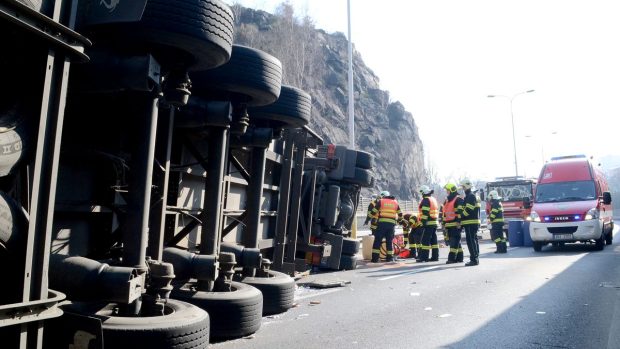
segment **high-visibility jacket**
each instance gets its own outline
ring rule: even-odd
[[[457,227],[461,220],[461,215],[463,207],[463,201],[456,193],[452,193],[446,200],[443,206],[442,214],[443,226],[446,228]]]
[[[370,229],[376,229],[377,227],[377,223],[376,218],[375,220],[372,213],[372,209],[376,206],[376,201],[378,200],[374,199],[376,200],[371,200],[367,208],[367,221],[370,220]]]
[[[504,222],[504,218],[503,211],[504,213],[503,207],[500,201],[495,199],[491,201],[491,208],[489,217],[490,221],[493,225],[500,225],[501,223],[502,227]]]
[[[387,196],[389,197],[384,197],[378,200],[376,206],[372,210],[373,216],[377,219],[379,223],[383,222],[395,224],[402,219],[402,212],[397,201],[395,200],[393,196]]]
[[[438,210],[438,206],[437,202],[435,198],[429,195],[427,196],[423,196],[423,198],[419,205],[420,219],[423,226],[437,226]]]
[[[476,224],[478,225],[481,223],[480,218],[480,198],[469,190],[466,190],[466,195],[464,201],[464,205],[461,217],[461,225],[472,225]]]
[[[403,230],[405,233],[414,230],[422,225],[418,218],[415,214],[407,213],[403,215],[403,219],[401,221],[401,225],[403,226]]]

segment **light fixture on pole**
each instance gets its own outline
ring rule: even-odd
[[[489,95],[486,97],[490,98],[501,97],[509,99],[510,103],[510,109],[512,129],[513,145],[514,159],[515,171],[515,175],[518,176],[517,152],[516,147],[515,129],[514,124],[513,101],[516,97],[523,94],[530,93],[534,92],[535,90],[531,89],[533,90],[529,90],[521,92],[511,96],[501,95]]]

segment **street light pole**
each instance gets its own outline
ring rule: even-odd
[[[513,148],[514,158],[515,172],[515,176],[518,176],[518,169],[517,154],[516,145],[515,130],[514,121],[513,104],[513,100],[518,96],[527,93],[531,93],[536,90],[528,90],[516,94],[512,96],[500,95],[489,95],[486,97],[490,98],[501,97],[509,99],[510,103],[511,124],[512,126]]]
[[[355,138],[354,115],[354,95],[353,72],[353,65],[352,61],[353,55],[351,35],[351,25],[350,4],[350,0],[347,0],[348,33],[348,113],[349,145],[350,149],[356,149],[355,144]]]

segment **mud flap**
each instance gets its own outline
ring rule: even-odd
[[[102,323],[99,318],[72,313],[65,311],[63,316],[46,322],[44,347],[55,348],[88,349],[103,349],[103,338]]]
[[[321,260],[321,267],[338,270],[340,266],[340,259],[342,252],[343,241],[344,239],[342,236],[329,233],[321,235],[321,239],[322,239],[330,244],[324,247],[323,254]],[[328,246],[330,248],[329,255],[326,254]]]

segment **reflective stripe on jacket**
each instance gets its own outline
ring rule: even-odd
[[[467,190],[466,195],[464,201],[464,206],[461,217],[461,225],[467,225],[480,224],[480,200],[478,196],[471,192],[471,190]]]
[[[437,226],[438,210],[438,206],[437,202],[435,198],[430,196],[424,196],[419,206],[420,218],[419,216],[421,222],[423,226]]]
[[[492,200],[491,203],[491,208],[489,218],[491,223],[502,223],[504,222],[504,218],[503,213],[504,212],[503,207],[500,201],[498,200]]]
[[[378,218],[378,222],[383,222],[395,224],[402,219],[402,213],[399,206],[398,202],[392,197],[384,197],[377,201],[376,205],[372,211],[374,217]]]
[[[462,199],[455,194],[452,199],[448,198],[444,204],[442,213],[443,221],[443,226],[446,228],[457,227],[461,220],[462,204]]]

